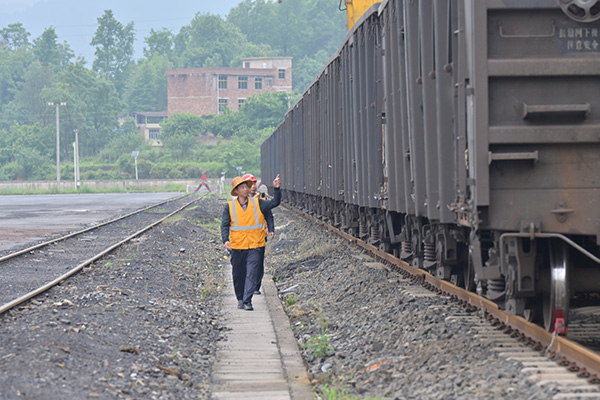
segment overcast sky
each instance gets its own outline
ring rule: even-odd
[[[0,0],[0,29],[12,23],[21,22],[27,31],[31,33],[30,41],[38,37],[48,26],[54,26],[60,43],[66,40],[76,55],[85,57],[89,68],[93,62],[94,50],[90,43],[97,28],[97,20],[107,9],[111,9],[116,19],[124,25],[133,21],[136,29],[135,57],[140,59],[144,45],[143,40],[149,33],[151,28],[158,30],[168,27],[175,35],[183,25],[188,25],[197,12],[208,12],[225,17],[231,8],[235,7],[241,0],[52,0]]]
[[[26,10],[33,6],[36,3],[40,2],[42,0],[0,0],[0,9],[2,13],[11,14],[17,12],[21,12]]]

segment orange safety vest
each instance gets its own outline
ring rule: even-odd
[[[266,226],[264,216],[260,209],[258,201],[249,196],[246,210],[244,210],[237,199],[229,202],[229,210],[231,222],[230,225],[230,237],[229,239],[232,249],[242,250],[256,248],[265,246],[265,228]]]
[[[266,195],[263,193],[260,192],[255,195],[256,200],[257,199],[267,200],[266,199]],[[268,235],[268,227],[265,220],[265,225],[264,229],[265,239]]]

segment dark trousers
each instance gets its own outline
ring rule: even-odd
[[[232,249],[231,254],[232,274],[235,293],[238,300],[243,300],[244,303],[251,303],[254,291],[258,289],[262,278],[261,269],[261,263],[264,253],[264,247],[242,250]]]
[[[255,290],[259,290],[261,286],[263,277],[264,275],[264,267],[265,251],[265,247],[261,247],[261,256],[259,266],[258,284]]]

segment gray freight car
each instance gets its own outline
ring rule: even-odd
[[[389,0],[372,6],[348,33],[342,46],[262,146],[262,175],[266,183],[281,172],[286,200],[342,229],[441,277],[478,292],[515,314],[542,321],[547,329],[565,333],[570,302],[580,295],[600,292],[600,0]]]

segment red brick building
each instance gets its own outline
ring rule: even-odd
[[[196,115],[215,114],[223,111],[226,107],[237,111],[239,107],[247,98],[265,91],[292,91],[292,57],[261,57],[259,58],[242,58],[243,68],[199,68],[169,69],[165,71],[168,81],[168,115],[170,116],[176,113],[186,113]]]

